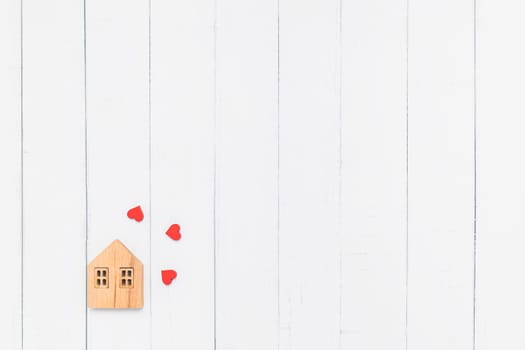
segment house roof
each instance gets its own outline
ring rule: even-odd
[[[117,239],[110,244],[100,253],[92,260],[90,264],[91,264],[99,259],[103,258],[106,255],[112,254],[112,253],[120,251],[134,259],[138,263],[142,264],[138,258],[119,240]]]
[[[118,246],[119,247],[127,251],[129,254],[134,255],[120,240],[116,239],[107,247],[106,248],[105,250],[109,250],[107,249]]]

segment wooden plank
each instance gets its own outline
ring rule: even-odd
[[[406,78],[407,71],[406,54],[407,45],[406,0],[375,0],[366,2],[352,1],[343,4],[342,21],[342,239],[342,307],[341,342],[344,349],[405,349],[406,287],[406,193],[407,185],[406,162]]]
[[[276,349],[278,340],[277,187],[278,170],[277,153],[277,80],[278,76],[277,65],[277,2],[221,0],[217,2],[216,73],[217,104],[216,111],[217,134],[216,205],[216,349]]]
[[[525,107],[523,103],[525,72],[525,49],[523,42],[525,3],[508,0],[496,2],[477,0],[477,160],[477,197],[478,201],[477,222],[477,243],[476,332],[476,350],[485,350],[497,348],[513,350],[525,348],[525,336],[521,322],[525,309],[525,281],[522,277],[525,258],[523,251],[525,247],[525,224],[523,220],[525,185],[525,164],[523,158],[525,125],[523,118]]]
[[[21,171],[21,51],[21,4],[19,0],[11,0],[0,2],[0,46],[2,53],[0,61],[0,160],[2,167],[0,174],[0,193],[2,197],[0,204],[0,210],[2,214],[2,229],[4,233],[0,239],[0,274],[4,280],[9,282],[3,290],[0,306],[0,348],[7,349],[20,350],[22,345],[22,221],[21,208],[22,204]]]
[[[408,250],[409,256],[408,349],[471,349],[473,344],[474,219],[474,34],[473,27],[474,9],[472,1],[445,1],[437,2],[422,0],[410,2],[409,25],[409,110],[409,213]]]
[[[141,350],[149,348],[151,340],[150,271],[149,140],[149,21],[147,0],[130,2],[121,0],[93,0],[86,3],[87,108],[88,202],[88,256],[90,261],[115,239],[120,239],[144,265],[144,308],[139,310],[88,310],[88,349],[98,350],[111,349]],[[127,210],[137,205],[141,206],[145,216],[143,221],[139,222],[129,219],[126,215]]]
[[[28,350],[46,349],[67,350],[85,349],[85,245],[86,241],[85,182],[85,145],[83,18],[83,5],[81,1],[52,0],[44,2],[36,0],[23,0],[23,19],[23,185],[24,256],[23,263],[23,349]]]
[[[332,350],[340,348],[340,300],[341,296],[339,203],[340,189],[340,93],[339,88],[340,34],[338,1],[315,0],[306,2],[297,0],[280,0],[280,246],[280,348],[301,350],[318,349]]]
[[[214,272],[213,264],[214,244],[213,240],[214,142],[214,6],[212,0],[173,1],[167,0],[153,0],[151,11],[152,69],[151,144],[152,256],[152,314],[152,349],[167,350],[176,347],[182,349],[207,350],[212,349],[214,344]],[[162,269],[175,269],[178,273],[177,279],[169,286],[162,285],[161,274]],[[181,228],[181,241],[173,241],[165,233],[172,224],[179,224]]]

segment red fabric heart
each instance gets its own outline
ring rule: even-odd
[[[127,213],[128,218],[133,219],[138,222],[140,222],[144,219],[144,215],[140,205],[129,210]]]
[[[180,226],[181,225],[176,224],[172,224],[166,232],[167,236],[168,236],[174,240],[177,241],[181,239]]]
[[[162,280],[165,285],[170,285],[174,278],[175,279],[177,276],[177,272],[174,270],[163,270],[161,271],[162,275]]]

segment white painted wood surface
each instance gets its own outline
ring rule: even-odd
[[[120,239],[144,265],[144,308],[140,310],[126,310],[122,312],[89,309],[87,315],[87,350],[146,349],[151,346],[151,325],[150,194],[149,149],[150,145],[149,88],[149,9],[147,0],[142,0],[131,2],[94,0],[86,2],[86,66],[87,168],[88,262],[116,238]],[[141,206],[145,216],[143,222],[135,222],[127,217],[126,212],[137,205]]]
[[[0,174],[0,209],[2,220],[1,226],[0,255],[0,273],[4,280],[9,287],[0,292],[0,348],[7,349],[20,350],[22,345],[22,198],[21,194],[22,182],[22,160],[21,145],[22,141],[21,74],[21,8],[18,0],[0,2],[0,56],[0,160],[2,167]]]
[[[320,0],[305,2],[294,0],[281,0],[279,10],[280,26],[280,95],[279,161],[280,167],[280,198],[279,202],[280,222],[279,243],[280,249],[280,349],[310,349],[322,348],[328,350],[338,349],[340,340],[340,301],[341,297],[339,231],[340,120],[339,99],[339,10],[337,2]]]
[[[0,271],[4,281],[0,295],[0,349],[19,350],[54,349],[131,350],[184,348],[201,350],[282,349],[290,350],[334,349],[521,349],[525,344],[521,316],[525,310],[522,272],[524,176],[522,104],[525,50],[522,42],[524,5],[517,1],[337,0],[210,0],[66,1],[6,0],[0,3],[0,228]],[[145,307],[141,310],[87,310],[85,302],[85,264],[115,238],[121,239],[145,264]],[[141,204],[146,217],[140,224],[127,219],[126,210]],[[175,269],[180,274],[170,287],[161,283],[160,270]],[[164,234],[173,222],[182,226],[182,240],[174,242]]]
[[[407,176],[406,114],[407,73],[406,46],[407,40],[406,1],[377,0],[368,2],[351,2],[343,5],[342,23],[342,199],[341,265],[342,269],[342,316],[341,333],[342,349],[406,349],[406,290]]]
[[[409,24],[408,135],[408,318],[408,349],[473,349],[474,305],[474,138],[474,9],[472,1],[451,1],[411,1],[409,6]],[[440,325],[437,333],[435,325]]]
[[[214,345],[214,135],[215,126],[214,115],[214,8],[212,0],[182,1],[161,0],[152,2],[151,13],[151,199],[152,295],[156,296],[151,299],[152,349],[165,350],[176,348],[202,350],[213,349]],[[160,283],[161,269],[175,269],[179,275],[170,287]],[[173,241],[164,234],[171,224],[181,225],[182,237],[178,242]]]
[[[23,350],[50,348],[60,350],[84,348],[86,339],[85,276],[85,250],[86,244],[85,217],[85,176],[83,27],[83,7],[81,1],[54,0],[47,2],[28,0],[22,3],[23,29],[22,33],[23,97],[23,194],[23,314]],[[13,262],[14,267],[18,264],[18,259]]]
[[[215,295],[216,349],[247,349],[261,350],[276,348],[278,344],[278,211],[278,147],[278,72],[277,1],[239,0],[221,0],[216,2],[215,65],[216,77],[216,97],[215,120],[216,125],[215,214]]]
[[[523,233],[525,226],[523,219],[525,186],[525,166],[522,155],[525,145],[524,133],[525,129],[523,97],[525,90],[522,82],[525,78],[525,47],[521,42],[520,35],[525,29],[525,24],[522,19],[525,12],[525,4],[517,1],[500,1],[496,3],[484,0],[479,0],[477,11],[477,107],[478,200],[477,227],[478,237],[476,305],[476,339],[477,349],[486,350],[496,347],[514,350],[525,347],[525,335],[522,330],[522,316],[525,309],[525,281],[523,277],[525,237]]]

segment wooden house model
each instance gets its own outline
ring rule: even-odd
[[[121,241],[115,240],[88,265],[87,280],[88,308],[95,308],[122,309],[131,308],[139,309],[143,307],[143,265]]]

